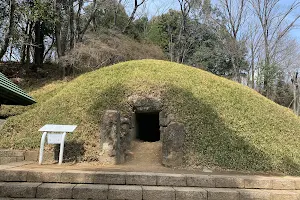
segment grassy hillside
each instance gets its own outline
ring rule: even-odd
[[[79,124],[76,132],[67,138],[84,145],[85,160],[95,160],[98,155],[99,124],[104,110],[109,109],[119,109],[125,116],[128,109],[127,98],[133,94],[159,96],[163,101],[169,113],[174,113],[177,121],[185,124],[187,133],[185,144],[185,155],[186,166],[214,166],[226,169],[272,172],[280,172],[300,175],[300,120],[288,109],[280,106],[262,96],[255,91],[239,84],[198,69],[170,62],[154,60],[142,60],[121,63],[82,75],[69,83],[57,82],[30,93],[40,102],[21,115],[10,118],[0,132],[0,148],[6,148],[27,149],[39,147],[40,134],[36,131],[46,123]]]

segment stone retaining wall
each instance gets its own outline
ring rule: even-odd
[[[0,149],[0,165],[2,165],[10,163],[26,161],[38,161],[38,159],[39,151],[37,150],[28,151],[22,150],[14,150],[4,149]],[[54,159],[54,153],[52,152],[44,152],[44,161],[53,161]]]
[[[18,162],[24,161],[25,159],[25,153],[24,151],[12,150],[0,150],[0,163],[1,165],[9,163]]]

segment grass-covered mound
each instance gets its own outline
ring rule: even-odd
[[[41,134],[37,130],[46,123],[72,124],[79,124],[76,133],[68,136],[68,140],[76,141],[84,146],[86,160],[96,159],[98,155],[99,126],[103,112],[107,109],[114,109],[121,110],[124,116],[130,109],[126,99],[133,94],[161,97],[168,112],[175,114],[176,121],[184,123],[186,128],[185,159],[187,166],[195,166],[199,165],[214,166],[226,169],[257,171],[282,172],[289,174],[300,174],[300,121],[290,110],[276,104],[262,96],[255,91],[239,84],[198,69],[170,62],[153,60],[143,60],[126,62],[85,74],[68,83],[57,82],[31,93],[40,102],[19,116],[11,117],[0,132],[0,144],[2,148],[30,149],[39,147],[40,138]]]

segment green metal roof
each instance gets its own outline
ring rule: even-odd
[[[0,106],[1,104],[14,105],[30,105],[37,102],[33,99],[33,98],[28,95],[21,89],[15,84],[7,78],[0,72]]]

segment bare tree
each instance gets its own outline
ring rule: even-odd
[[[177,51],[178,51],[177,55],[177,59],[176,59],[178,63],[182,63],[184,58],[184,55],[187,43],[183,41],[186,39],[187,33],[187,23],[188,17],[190,13],[192,6],[192,0],[178,0],[179,4],[180,4],[181,20],[181,24],[177,40],[179,48]]]
[[[9,41],[12,36],[12,34],[14,26],[14,20],[15,4],[15,0],[10,0],[10,5],[9,22],[8,30],[7,32],[4,39],[4,44],[2,48],[1,46],[0,55],[0,59],[2,59],[6,52],[9,45]]]
[[[246,7],[246,0],[219,0],[220,3],[223,8],[224,13],[228,21],[227,25],[228,29],[232,36],[236,39],[238,39],[239,34],[241,31],[242,26],[245,21]]]
[[[97,1],[95,0],[93,0],[92,9],[92,11],[87,21],[83,27],[84,28],[80,29],[80,24],[76,25],[79,27],[78,32],[78,36],[77,41],[82,41],[82,39],[90,24],[95,17],[95,15],[97,11]]]
[[[247,1],[245,0],[219,0],[221,6],[225,15],[227,21],[226,25],[231,37],[228,42],[230,43],[230,50],[229,54],[231,57],[231,62],[233,66],[233,77],[235,81],[241,82],[240,70],[239,61],[242,59],[243,55],[241,55],[242,50],[240,49],[240,45],[238,42],[241,38],[241,36],[242,30],[241,30],[246,18],[246,7]]]
[[[138,2],[138,0],[134,0],[134,6],[133,11],[132,11],[127,23],[124,28],[122,32],[125,33],[131,24],[134,19],[136,13],[138,8],[146,2],[146,0],[141,0],[141,2]]]
[[[248,86],[249,84],[251,88],[255,89],[255,72],[260,59],[260,52],[261,48],[262,34],[260,30],[259,29],[259,25],[254,22],[250,23],[249,24],[247,30],[246,37],[246,41],[248,49],[249,71],[248,69]]]
[[[279,0],[249,0],[254,13],[258,19],[260,23],[261,28],[263,37],[264,49],[263,84],[264,90],[263,94],[268,97],[271,97],[274,76],[273,72],[277,70],[274,69],[275,65],[273,58],[280,42],[295,26],[300,17],[300,14],[296,12],[296,9],[299,8],[300,4],[299,0],[294,0],[286,10],[281,9]]]

